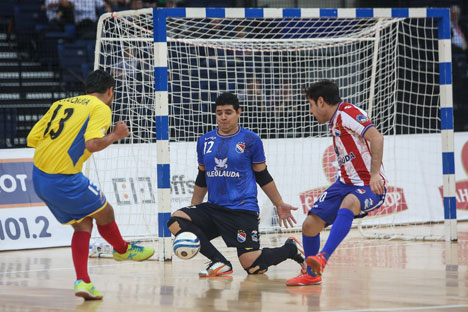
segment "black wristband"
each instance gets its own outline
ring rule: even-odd
[[[273,179],[269,172],[268,171],[266,167],[264,170],[257,172],[254,171],[256,182],[262,187],[267,184],[273,181]]]
[[[205,171],[198,169],[198,173],[196,178],[195,185],[199,186],[200,187],[207,187],[206,180],[206,178]]]

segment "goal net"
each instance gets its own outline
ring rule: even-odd
[[[95,155],[89,166],[90,177],[99,184],[116,211],[117,221],[124,235],[133,238],[157,238],[163,223],[158,220],[158,211],[165,209],[172,211],[189,205],[197,172],[196,141],[199,136],[215,128],[214,100],[221,92],[233,92],[240,98],[242,111],[240,125],[260,134],[264,144],[268,167],[284,200],[299,208],[294,214],[298,223],[294,230],[300,231],[301,224],[313,203],[335,179],[337,163],[327,125],[320,125],[309,112],[309,106],[303,94],[303,87],[322,79],[333,79],[339,84],[342,100],[357,105],[367,111],[377,128],[385,137],[384,164],[388,181],[387,199],[383,207],[357,222],[365,236],[396,237],[404,226],[420,224],[423,237],[438,235],[428,225],[444,221],[444,200],[439,189],[442,185],[441,84],[439,65],[438,19],[423,17],[418,10],[415,17],[394,17],[390,8],[368,18],[356,17],[356,9],[321,10],[317,9],[194,9],[144,10],[103,14],[99,23],[95,68],[101,68],[113,74],[117,81],[113,111],[113,122],[125,120],[133,133],[130,137]],[[278,220],[273,205],[259,187],[260,229],[266,232],[278,231]],[[170,192],[163,193],[171,198],[166,207],[159,201],[162,193],[158,191],[158,159],[165,159],[170,165]],[[157,128],[166,121],[159,115],[167,111],[169,148],[159,144]],[[154,21],[159,20],[165,18],[165,42],[154,42],[161,30],[155,35]],[[413,228],[406,235],[415,233]]]

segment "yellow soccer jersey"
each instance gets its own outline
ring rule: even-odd
[[[92,154],[85,147],[85,142],[95,138],[100,138],[104,136],[109,128],[111,123],[111,111],[110,107],[96,97],[88,95],[79,96],[63,99],[53,103],[48,111],[34,126],[27,138],[27,146],[36,148],[34,156],[34,165],[41,170],[50,174],[75,174],[81,172],[83,164]]]

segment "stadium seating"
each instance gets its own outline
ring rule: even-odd
[[[75,87],[83,83],[85,78],[84,71],[89,72],[91,58],[90,53],[92,42],[88,41],[78,40],[71,43],[58,44],[58,56],[62,80],[68,87]]]
[[[29,2],[25,3],[20,3],[15,6],[14,11],[15,30],[16,38],[17,43],[20,50],[25,49],[31,51],[33,48],[33,42],[32,38],[34,38],[36,29],[36,25],[41,24],[47,24],[47,20],[44,12],[40,10],[40,2]]]
[[[0,32],[5,33],[7,33],[10,26],[13,21],[14,12],[14,8],[16,3],[16,1],[12,0],[4,0],[0,1]]]

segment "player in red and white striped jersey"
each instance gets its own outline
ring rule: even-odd
[[[331,255],[349,232],[354,217],[364,217],[367,213],[380,207],[385,199],[386,192],[382,161],[383,149],[383,137],[370,120],[365,112],[356,106],[342,101],[339,95],[339,88],[333,81],[324,80],[313,84],[305,90],[306,96],[310,104],[310,111],[320,124],[329,122],[329,129],[333,137],[334,148],[339,166],[339,178],[330,187],[325,190],[309,211],[308,215],[303,224],[303,245],[308,266],[308,272],[287,281],[287,286],[309,285],[322,283],[321,275]],[[320,243],[320,233],[323,229],[333,224],[328,238],[323,249],[319,253]]]
[[[364,111],[356,106],[345,102],[340,102],[329,123],[329,128],[330,132],[333,136],[333,141],[338,163],[340,166],[340,178],[341,182],[359,186],[370,185],[371,177],[371,167],[372,155],[370,149],[369,142],[374,136],[381,137],[374,125],[369,119]],[[376,174],[376,181],[385,181],[383,166],[380,164],[380,179]],[[369,129],[371,132],[366,139],[366,134]],[[375,160],[381,162],[381,152],[379,158]],[[376,187],[381,184],[379,182]]]

